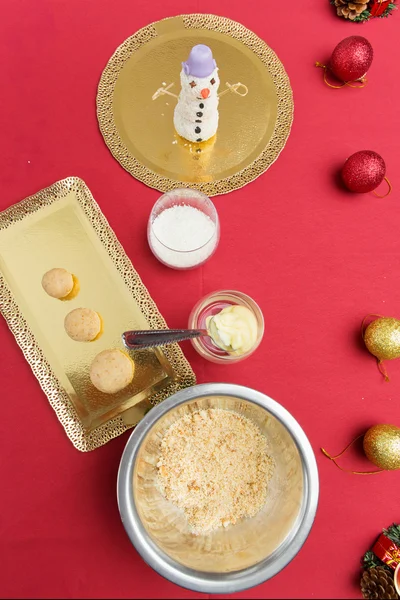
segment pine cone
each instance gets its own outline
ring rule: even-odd
[[[334,4],[336,7],[338,16],[341,16],[347,19],[354,20],[365,10],[367,9],[369,0],[334,0]]]
[[[379,567],[374,567],[364,570],[360,584],[363,597],[368,600],[380,600],[389,599],[398,600],[399,597],[394,587],[394,582],[392,572],[383,567],[377,566]]]

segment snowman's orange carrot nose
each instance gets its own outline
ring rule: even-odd
[[[207,88],[205,88],[201,90],[201,95],[204,99],[208,98],[209,94],[210,94],[210,90]]]

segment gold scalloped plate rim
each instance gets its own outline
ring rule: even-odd
[[[83,452],[94,450],[133,427],[124,422],[122,414],[106,422],[90,432],[86,432],[67,393],[61,385],[16,301],[0,270],[0,311],[16,340],[48,400],[74,447]],[[122,277],[133,298],[138,302],[152,329],[162,329],[168,326],[141,279],[83,179],[72,176],[59,181],[17,203],[0,213],[0,230],[11,227],[13,223],[50,205],[72,191],[76,192],[77,200]],[[181,389],[194,385],[196,381],[194,373],[178,344],[163,347],[163,352],[177,375],[178,379],[160,391],[147,398],[151,404],[155,405]]]
[[[104,69],[99,82],[96,103],[99,127],[105,142],[114,158],[134,177],[149,187],[164,192],[181,187],[196,189],[211,197],[224,194],[243,187],[263,174],[277,159],[285,146],[292,127],[294,110],[293,95],[288,75],[277,55],[261,38],[241,24],[228,18],[209,14],[195,13],[174,16],[154,22],[142,28],[128,38],[117,48]],[[209,182],[190,183],[172,179],[161,175],[143,165],[128,149],[121,139],[115,122],[113,110],[113,94],[118,77],[125,63],[137,49],[158,35],[155,27],[159,22],[182,18],[186,28],[212,30],[232,37],[238,40],[250,49],[268,69],[268,65],[273,64],[276,70],[270,74],[275,86],[278,100],[277,117],[273,134],[264,149],[252,163],[236,173],[225,178]]]

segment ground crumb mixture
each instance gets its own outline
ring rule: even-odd
[[[267,440],[258,427],[250,420],[236,413],[227,410],[210,408],[192,413],[178,419],[167,431],[161,443],[160,458],[157,464],[160,489],[165,498],[183,510],[194,534],[204,534],[223,526],[236,523],[241,518],[254,516],[264,505],[267,493],[267,484],[272,475],[274,463],[267,453]]]

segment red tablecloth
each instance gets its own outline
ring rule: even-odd
[[[282,403],[302,424],[315,450],[320,470],[321,495],[316,521],[306,544],[294,561],[270,582],[237,596],[243,598],[358,598],[359,559],[382,527],[398,520],[399,474],[394,472],[366,478],[343,473],[319,453],[321,444],[335,454],[351,439],[374,423],[387,422],[400,425],[400,361],[388,364],[392,382],[386,384],[359,339],[360,320],[370,311],[400,317],[399,248],[400,213],[399,132],[400,57],[398,35],[400,14],[360,26],[337,18],[327,0],[241,2],[133,0],[1,0],[0,27],[1,87],[0,210],[68,175],[81,176],[87,183],[170,326],[185,327],[191,307],[204,294],[224,287],[245,291],[260,303],[267,323],[264,341],[252,359],[233,366],[219,366],[203,361],[188,344],[183,346],[200,382],[226,381],[254,387]],[[146,245],[145,232],[149,210],[159,194],[133,179],[112,157],[99,132],[95,112],[96,87],[103,68],[117,46],[139,28],[157,19],[186,12],[213,12],[241,22],[264,39],[276,51],[290,75],[295,97],[295,118],[291,136],[279,160],[261,178],[241,190],[215,199],[223,233],[217,254],[203,268],[189,272],[176,272],[160,266]],[[66,598],[196,598],[202,596],[176,587],[153,572],[133,549],[119,520],[115,493],[118,464],[128,433],[89,454],[74,450],[3,320],[0,324],[1,364],[0,468],[1,472],[0,553],[1,597]],[[322,71],[314,69],[314,60],[326,61],[335,45],[344,37],[355,34],[367,36],[376,51],[366,89],[331,90],[322,83]],[[360,149],[374,149],[385,158],[394,191],[388,199],[347,194],[338,186],[335,174],[347,156]],[[367,468],[370,464],[349,455],[342,463]]]

